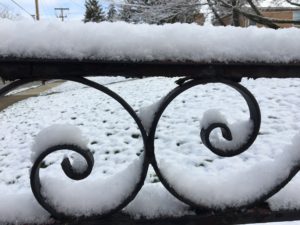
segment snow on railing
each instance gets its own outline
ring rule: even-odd
[[[0,57],[34,58],[55,59],[65,59],[119,61],[181,61],[204,62],[257,62],[274,63],[300,61],[300,48],[299,44],[300,30],[296,28],[276,30],[253,27],[246,28],[226,27],[202,26],[195,24],[170,24],[164,25],[130,24],[122,22],[111,23],[105,22],[98,24],[92,23],[70,22],[66,23],[22,21],[17,22],[5,20],[0,20]]]
[[[263,68],[262,73],[267,72],[266,67],[277,71],[276,63],[287,66],[296,75],[295,62],[300,62],[300,30],[292,29],[275,31],[262,28],[232,28],[200,27],[194,24],[190,25],[177,24],[160,26],[150,25],[134,25],[123,23],[112,23],[90,24],[72,23],[72,26],[59,23],[40,23],[0,21],[0,30],[4,33],[0,37],[0,58],[8,59],[0,69],[8,74],[15,73],[11,68],[16,63],[21,69],[26,60],[34,58],[30,63],[30,76],[34,69],[33,65],[40,69],[45,63],[44,59],[50,59],[84,60],[86,68],[95,66],[95,60],[114,61],[113,67],[105,67],[104,72],[137,64],[141,61],[156,61],[162,66],[159,70],[163,74],[178,63],[184,66],[182,71],[194,68],[195,64],[184,63],[188,61],[206,63],[208,67],[203,70],[194,69],[193,73],[205,71],[203,76],[187,76],[177,82],[178,86],[160,100],[148,107],[142,108],[138,113],[120,96],[106,87],[80,75],[63,75],[64,61],[55,61],[54,66],[59,66],[59,75],[44,74],[24,77],[17,75],[15,81],[0,89],[0,97],[20,86],[37,80],[62,79],[73,81],[95,89],[117,101],[134,120],[140,132],[138,136],[143,143],[143,149],[139,157],[123,170],[108,178],[90,179],[94,164],[94,155],[87,145],[87,140],[76,126],[58,124],[44,129],[37,136],[33,145],[31,158],[33,165],[30,171],[31,190],[39,205],[28,197],[28,192],[22,197],[28,207],[15,217],[6,209],[0,209],[8,215],[0,215],[0,222],[42,223],[51,222],[49,216],[62,221],[69,220],[102,219],[121,211],[129,214],[138,219],[156,219],[193,216],[195,223],[207,216],[221,219],[229,214],[229,218],[240,218],[242,214],[261,216],[262,221],[277,220],[276,214],[272,217],[274,211],[284,208],[288,213],[281,218],[300,218],[297,212],[287,210],[276,198],[269,202],[269,206],[255,210],[277,193],[298,173],[300,167],[299,134],[295,137],[292,143],[272,161],[261,163],[245,171],[239,171],[229,174],[220,173],[208,178],[201,169],[195,171],[188,168],[180,168],[164,159],[158,159],[155,144],[158,123],[168,106],[186,91],[196,86],[221,83],[235,91],[244,99],[248,107],[249,115],[248,119],[231,123],[217,110],[206,111],[200,120],[198,138],[201,143],[219,157],[233,157],[246,151],[255,141],[259,133],[261,122],[261,114],[259,105],[252,93],[238,82],[244,75],[243,73],[236,77],[227,77],[215,69],[222,64],[228,73],[234,68],[226,66],[228,62],[242,62],[246,65],[256,67],[258,62],[272,63]],[[57,174],[50,176],[42,176],[45,158],[60,150],[70,151],[75,154],[63,157],[61,164],[62,170],[70,180],[61,179]],[[152,184],[142,189],[150,165],[152,166],[161,184]],[[233,73],[249,71],[240,67]],[[49,70],[46,66],[43,71],[37,69],[36,74]],[[121,61],[131,62],[124,66]],[[153,201],[164,204],[153,205]],[[68,72],[72,71],[73,67],[69,67]],[[23,210],[17,207],[18,213]]]

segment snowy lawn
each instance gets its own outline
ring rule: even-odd
[[[49,218],[49,214],[37,204],[30,190],[29,171],[32,164],[30,157],[34,138],[41,130],[55,124],[72,124],[79,128],[84,136],[88,138],[88,147],[94,153],[95,165],[92,174],[85,180],[80,182],[78,186],[90,184],[98,185],[104,180],[120,174],[143,153],[143,145],[140,133],[134,121],[118,103],[98,91],[71,82],[67,82],[35,98],[31,98],[6,109],[0,113],[1,128],[0,133],[0,190],[2,194],[0,198],[0,222],[43,222]],[[230,123],[241,120],[246,120],[249,116],[247,105],[237,92],[227,86],[219,84],[211,84],[195,87],[187,91],[172,102],[162,116],[157,131],[155,144],[157,161],[162,165],[170,165],[174,174],[182,173],[181,177],[177,176],[177,181],[189,185],[190,180],[183,181],[186,176],[181,171],[188,171],[195,176],[216,184],[215,189],[208,194],[213,195],[222,190],[222,184],[226,183],[226,194],[228,198],[235,196],[237,190],[243,190],[248,183],[238,181],[239,175],[245,173],[261,163],[265,164],[272,163],[276,157],[279,162],[278,156],[284,156],[283,149],[292,143],[292,139],[300,130],[300,79],[259,79],[255,80],[243,80],[242,84],[253,93],[261,107],[262,123],[260,133],[255,143],[244,154],[231,158],[222,158],[215,155],[205,148],[200,139],[200,122],[205,111],[218,108]],[[142,216],[153,218],[163,215],[178,216],[191,213],[188,206],[175,199],[163,188],[153,170],[150,168],[145,185],[134,201],[123,210],[136,218]],[[112,78],[103,77],[91,79],[107,86],[120,95],[138,112],[142,108],[158,101],[176,86],[175,79],[163,78],[152,78],[133,80],[126,80],[120,77]],[[48,185],[48,189],[62,187],[73,184],[64,175],[59,164],[66,153],[76,160],[76,155],[67,151],[53,154],[46,159],[41,173]],[[268,201],[273,209],[294,208],[300,209],[300,197],[297,190],[300,184],[300,177],[296,176],[282,191]],[[260,177],[262,170],[252,171],[251,177]],[[71,204],[80,206],[81,202],[70,199]],[[93,192],[93,186],[81,191]],[[111,205],[117,200],[108,196]],[[92,204],[98,205],[96,197]],[[112,190],[103,190],[107,195]],[[213,179],[221,177],[224,181]]]

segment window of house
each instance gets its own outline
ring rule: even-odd
[[[293,14],[293,20],[298,21],[300,21],[300,11],[294,11]],[[300,27],[300,25],[296,25],[294,26]]]
[[[252,20],[249,20],[249,26],[256,26],[256,22]]]

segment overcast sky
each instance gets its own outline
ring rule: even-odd
[[[56,20],[56,14],[54,8],[70,8],[67,14],[68,16],[67,20],[82,20],[83,18],[85,9],[84,4],[85,0],[39,0],[40,16],[41,20]],[[0,8],[6,8],[11,11],[18,14],[22,15],[22,17],[31,19],[29,14],[34,15],[35,13],[35,0],[0,0]],[[107,5],[112,2],[119,3],[123,0],[99,0],[99,3],[107,6]],[[29,13],[27,13],[15,4],[13,1],[17,3]]]

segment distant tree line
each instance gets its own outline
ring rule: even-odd
[[[266,0],[124,0],[124,3],[120,4],[110,4],[107,9],[103,9],[98,0],[85,0],[85,9],[84,22],[119,21],[125,21],[131,23],[140,23],[159,24],[180,22],[185,23],[190,23],[195,22],[195,18],[199,15],[204,6],[207,8],[203,11],[209,12],[204,16],[209,16],[214,24],[225,25],[224,18],[229,17],[233,26],[240,26],[240,16],[246,17],[250,20],[268,27],[276,29],[280,27],[278,25],[287,23],[300,25],[300,21],[296,20],[280,19],[265,17],[261,11],[260,4]],[[300,7],[300,0],[272,0],[273,4],[280,6],[284,3],[296,7]],[[19,16],[0,6],[0,18],[17,19]]]
[[[5,19],[9,19],[13,20],[19,18],[19,15],[17,14],[15,14],[6,8],[5,8],[0,5],[0,18]]]
[[[233,26],[240,26],[240,16],[246,17],[250,20],[268,27],[276,29],[279,28],[279,24],[289,23],[294,24],[300,24],[300,21],[296,21],[290,20],[265,17],[261,11],[260,4],[266,0],[124,0],[124,3],[116,5],[111,4],[105,13],[98,0],[86,0],[85,6],[86,10],[84,22],[94,21],[92,22],[111,21],[124,21],[132,23],[140,23],[159,24],[180,22],[185,23],[190,23],[195,22],[195,18],[200,14],[202,7],[206,7],[206,11],[210,12],[205,16],[211,15],[214,24],[225,25],[224,18],[229,18]],[[291,5],[300,7],[300,0],[272,0],[273,4],[281,5],[283,3],[287,3]]]
[[[121,19],[122,17],[120,11],[117,11],[116,7],[114,4],[110,4],[108,10],[106,10],[107,12],[104,11],[102,7],[99,3],[98,0],[86,0],[85,3],[85,11],[84,22],[98,22],[107,21],[114,22],[119,20],[123,20]]]
[[[110,4],[106,14],[102,7],[97,0],[86,0],[85,5],[86,10],[84,20],[84,22],[119,21],[123,21],[133,23],[142,23],[159,24],[181,22],[187,23],[191,23],[195,21],[195,17],[199,15],[201,3],[199,3],[199,0],[158,0],[125,0],[123,4],[116,5]]]

